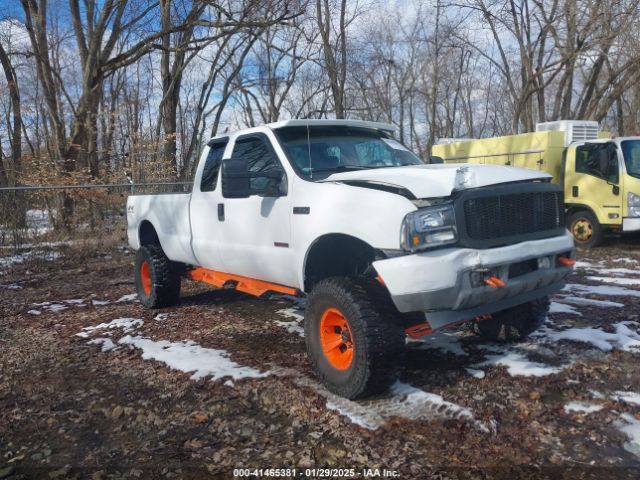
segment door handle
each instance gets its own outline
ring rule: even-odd
[[[572,196],[574,197],[578,197],[579,193],[578,186],[573,186],[572,189]]]
[[[224,221],[225,219],[225,212],[224,205],[223,203],[219,203],[217,206],[217,210],[218,218],[219,221]]]

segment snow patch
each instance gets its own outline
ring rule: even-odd
[[[194,380],[211,376],[214,380],[226,377],[230,377],[235,380],[246,378],[258,378],[268,376],[270,372],[260,372],[250,367],[242,366],[232,361],[226,351],[201,347],[201,346],[192,341],[172,342],[164,340],[155,341],[145,337],[127,335],[119,340],[118,344],[128,345],[142,350],[142,358],[146,360],[154,360],[162,362],[171,368],[188,373],[194,372],[190,378]]]
[[[61,257],[61,253],[53,251],[30,251],[6,257],[0,257],[0,270],[7,270],[18,264],[24,263],[26,260],[37,259],[47,261],[54,261]]]
[[[116,301],[115,303],[129,302],[136,301],[137,299],[137,294],[135,293],[131,294],[128,294],[123,296],[117,300]]]
[[[559,298],[559,301],[568,303],[606,308],[611,308],[613,307],[618,308],[626,306],[622,303],[605,300],[598,300],[586,298],[576,297],[564,296]]]
[[[93,345],[101,345],[101,352],[107,352],[118,348],[113,342],[110,338],[104,337],[100,337],[91,340],[86,344]]]
[[[620,419],[613,424],[626,435],[629,441],[623,444],[625,450],[639,457],[640,457],[640,421],[636,419],[630,414],[623,413]]]
[[[67,309],[71,306],[75,306],[81,308],[86,306],[84,303],[85,299],[70,299],[68,300],[63,300],[56,303],[48,302],[32,303],[32,306],[36,307],[40,307],[40,310],[44,310],[50,313],[57,313]]]
[[[169,317],[169,313],[158,313],[153,319],[156,321],[164,321],[168,319]]]
[[[300,376],[299,372],[288,369],[278,369],[273,372],[280,375],[293,376],[295,383],[300,386],[311,388],[327,399],[327,408],[334,410],[346,417],[353,423],[371,430],[375,430],[385,424],[387,420],[393,417],[398,417],[410,420],[426,420],[448,418],[468,422],[481,432],[488,433],[495,430],[495,424],[488,425],[475,419],[471,410],[460,405],[444,400],[442,396],[427,392],[407,384],[396,382],[390,389],[385,397],[371,400],[353,401],[338,396],[329,391],[325,387],[309,377]]]
[[[581,316],[583,315],[572,306],[556,302],[551,302],[550,306],[549,313],[564,313],[574,315]]]
[[[75,305],[84,306],[84,299],[69,299],[67,300],[63,300],[63,303],[71,304]]]
[[[469,374],[475,378],[479,379],[483,379],[485,376],[485,372],[482,370],[466,367],[465,369]]]
[[[575,412],[586,413],[591,413],[596,412],[602,410],[602,406],[586,402],[572,401],[564,406],[564,411],[567,413]]]
[[[621,401],[630,404],[636,405],[640,405],[640,393],[633,392],[627,391],[617,391],[610,397],[617,401]]]
[[[423,337],[419,339],[410,339],[410,343],[421,343],[416,349],[423,350],[428,350],[432,349],[439,350],[444,353],[451,353],[460,356],[467,356],[467,353],[463,349],[460,343],[460,337],[459,333],[442,332],[438,332]]]
[[[629,296],[640,297],[640,291],[616,286],[601,285],[597,286],[577,284],[567,284],[563,289],[563,291],[567,291],[579,293],[612,296]]]
[[[296,307],[284,309],[279,309],[276,313],[286,318],[290,318],[295,320],[298,322],[303,322],[304,318],[304,313],[300,309]]]
[[[354,402],[338,397],[331,399],[327,399],[326,408],[337,412],[351,421],[351,423],[370,430],[375,430],[384,424],[384,419],[376,413],[365,408]]]
[[[506,367],[508,372],[512,376],[544,376],[558,373],[565,367],[554,367],[540,363],[528,360],[524,355],[513,351],[509,351],[501,355],[488,355],[486,360],[476,365],[476,367],[490,366],[493,365]]]
[[[594,268],[593,264],[589,262],[585,261],[576,261],[574,265],[574,268],[582,268],[589,269]]]
[[[60,304],[55,304],[55,303],[47,306],[43,306],[43,309],[46,310],[51,313],[58,313],[69,308],[70,307]]]
[[[598,282],[610,283],[622,285],[640,285],[640,278],[629,278],[613,277],[591,276],[587,276],[587,280]]]
[[[412,420],[424,419],[432,417],[436,414],[449,418],[471,422],[480,430],[488,434],[490,429],[480,422],[476,421],[474,416],[471,410],[467,408],[445,400],[439,395],[421,390],[405,383],[397,382],[389,389],[392,396],[385,406],[384,402],[381,410],[387,417],[396,416],[406,418]]]
[[[282,309],[277,311],[276,313],[283,317],[293,319],[289,321],[285,321],[275,320],[274,323],[278,326],[285,329],[290,333],[295,334],[303,338],[304,338],[304,328],[302,324],[304,319],[304,316],[298,308],[292,307],[293,308]]]
[[[425,408],[431,409],[435,408],[439,412],[447,411],[453,414],[451,416],[461,419],[473,419],[474,415],[469,409],[453,403],[444,400],[442,396],[432,393],[423,391],[408,384],[397,382],[390,389],[391,394],[398,399],[388,411],[391,415],[402,416],[413,419],[421,418],[422,412]]]
[[[83,330],[75,335],[84,338],[89,338],[95,331],[101,330],[122,329],[126,333],[130,332],[136,328],[143,325],[144,321],[140,319],[130,318],[118,318],[106,323],[102,323],[98,325],[86,327],[82,329]]]
[[[575,267],[579,268],[583,268],[588,271],[604,273],[618,275],[640,275],[640,270],[636,269],[624,268],[617,267],[613,268],[609,268],[602,265],[605,263],[601,260],[597,266],[589,262],[583,262],[579,261],[575,263]],[[634,260],[626,259],[631,261],[626,263],[638,263]],[[614,262],[617,260],[613,260]]]
[[[62,246],[69,246],[74,245],[80,242],[76,240],[63,240],[65,241],[46,242],[28,243],[24,243],[20,244],[20,248],[24,249],[45,248],[54,248]],[[15,248],[11,245],[0,245],[0,250],[5,250]]]
[[[622,258],[614,259],[611,261],[618,263],[638,263],[640,262],[636,259],[628,257],[624,257]]]
[[[561,331],[554,331],[547,329],[543,332],[544,336],[553,341],[567,340],[590,344],[603,351],[610,351],[616,348],[624,351],[631,352],[640,353],[640,335],[626,325],[631,322],[621,322],[615,325],[615,333],[609,333],[597,328],[572,328]]]
[[[30,310],[26,313],[33,315],[41,315],[42,312],[39,310],[31,309],[33,310]]]
[[[603,268],[597,270],[601,272],[609,274],[620,275],[640,275],[640,270],[638,269],[620,268]]]
[[[281,321],[277,320],[273,322],[278,326],[286,329],[288,333],[292,333],[304,338],[304,327],[294,322],[288,321]]]

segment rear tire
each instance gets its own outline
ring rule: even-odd
[[[527,303],[499,312],[493,314],[491,319],[482,320],[474,322],[473,327],[474,332],[486,340],[505,342],[516,342],[525,340],[528,336],[543,325],[546,319],[549,308],[549,301],[548,297],[543,297]]]
[[[322,280],[316,284],[308,296],[305,314],[305,336],[308,355],[318,377],[331,392],[350,399],[361,398],[386,391],[396,380],[404,357],[405,336],[402,328],[395,323],[390,309],[386,308],[387,292],[372,295],[371,285],[344,277],[333,277]]]
[[[141,246],[137,253],[135,264],[135,283],[139,300],[146,308],[155,309],[175,305],[179,300],[181,280],[177,266],[167,258],[160,246],[152,245]]]
[[[586,210],[581,210],[571,214],[568,218],[567,223],[568,228],[574,238],[577,247],[588,249],[597,246],[602,242],[604,233],[602,227],[594,214]]]

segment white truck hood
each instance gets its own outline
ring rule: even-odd
[[[417,199],[444,197],[450,196],[455,187],[461,188],[455,178],[465,174],[467,181],[463,188],[473,188],[512,182],[551,178],[551,175],[539,171],[508,166],[457,164],[435,164],[433,165],[414,165],[402,167],[379,168],[375,169],[336,173],[322,180],[322,182],[344,182],[355,181],[391,185],[408,189]],[[467,173],[458,172],[465,169]]]

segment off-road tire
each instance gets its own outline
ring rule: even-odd
[[[329,390],[341,396],[351,399],[362,398],[384,392],[395,382],[403,363],[405,344],[405,335],[401,326],[394,321],[394,309],[388,294],[383,288],[377,289],[371,282],[345,277],[333,277],[318,281],[308,296],[304,323],[307,351],[313,367],[318,377]],[[338,310],[347,321],[353,344],[352,360],[349,366],[342,370],[335,368],[323,350],[320,328],[323,316],[329,310]]]
[[[135,282],[138,298],[144,307],[151,309],[156,309],[171,306],[178,302],[180,294],[181,280],[179,270],[176,265],[167,258],[160,246],[152,245],[143,246],[137,251],[135,265]],[[145,261],[148,266],[148,273],[150,277],[150,285],[145,289],[143,285],[143,265]]]
[[[473,325],[474,332],[483,338],[491,341],[508,342],[516,342],[525,340],[528,336],[543,325],[547,316],[549,309],[549,301],[548,297],[543,297],[527,303],[499,312],[493,314],[491,319],[476,321]]]
[[[568,216],[567,223],[567,227],[574,238],[576,247],[588,249],[596,246],[602,243],[604,235],[603,228],[594,214],[586,210],[579,210]],[[586,239],[581,239],[578,231],[581,224],[590,226],[591,232],[590,236]]]

